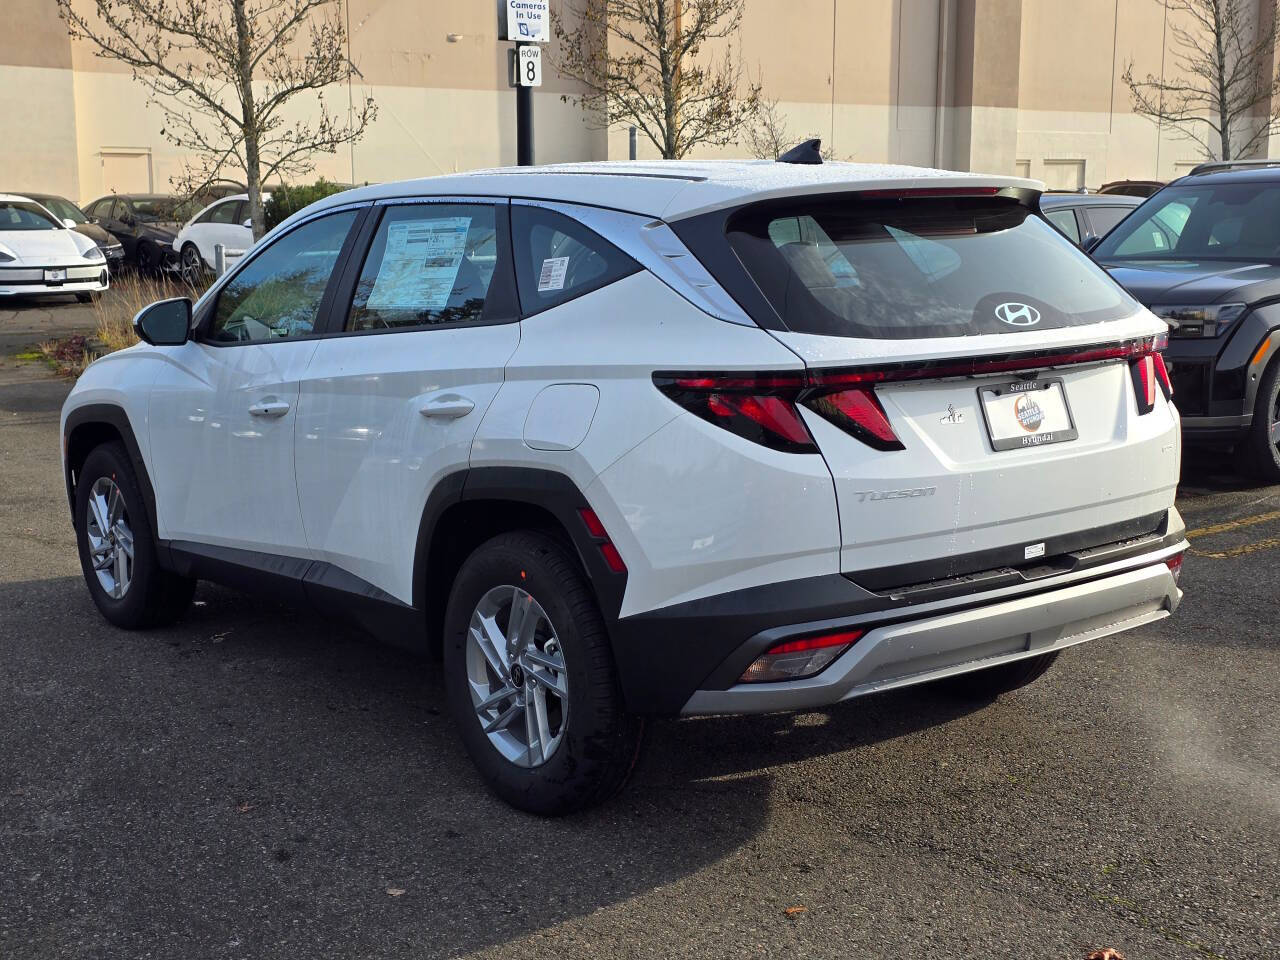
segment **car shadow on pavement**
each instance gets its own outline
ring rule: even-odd
[[[12,785],[0,799],[0,857],[37,879],[17,884],[14,870],[0,871],[0,901],[19,906],[29,944],[105,943],[165,948],[236,939],[250,955],[275,954],[254,947],[343,943],[351,956],[376,947],[380,956],[445,955],[499,943],[635,896],[704,869],[751,841],[768,819],[773,777],[764,768],[872,744],[954,718],[966,708],[931,693],[891,693],[820,713],[656,722],[632,785],[601,808],[558,821],[518,813],[487,794],[454,734],[436,665],[324,619],[204,584],[188,617],[173,627],[135,634],[104,624],[77,577],[0,584],[0,783]],[[88,914],[67,915],[59,906],[71,897],[95,905]],[[716,816],[705,817],[705,793],[714,791]]]

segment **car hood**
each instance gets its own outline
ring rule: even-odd
[[[94,244],[86,238],[77,240],[77,236],[73,231],[65,229],[56,230],[0,231],[0,244],[12,251],[21,262],[50,264],[82,260],[82,249],[91,249]]]
[[[105,247],[120,243],[114,236],[97,224],[91,223],[76,224],[74,231],[89,238],[101,247]]]
[[[137,229],[140,234],[161,240],[172,241],[182,228],[182,223],[169,221],[139,221]]]
[[[1280,295],[1280,265],[1247,261],[1127,261],[1099,262],[1127,291],[1145,305],[1162,304],[1197,305],[1224,302],[1254,302],[1262,298]]]

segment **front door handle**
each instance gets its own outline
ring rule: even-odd
[[[256,417],[262,417],[275,418],[283,416],[290,410],[290,404],[285,401],[280,401],[273,398],[268,398],[249,406],[249,413]]]
[[[426,401],[419,411],[422,416],[432,419],[457,419],[465,416],[474,410],[475,406],[474,402],[467,398],[458,394],[450,393],[440,395]]]

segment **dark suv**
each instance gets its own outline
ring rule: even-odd
[[[1167,358],[1186,441],[1212,442],[1235,446],[1240,468],[1280,483],[1280,282],[1280,166],[1243,165],[1206,165],[1159,191],[1092,249],[1092,256],[1137,298],[1171,325]]]

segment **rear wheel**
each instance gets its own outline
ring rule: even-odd
[[[642,722],[624,711],[604,622],[582,573],[558,542],[542,533],[520,532],[500,535],[478,548],[463,565],[454,584],[445,620],[444,667],[450,708],[467,751],[489,787],[507,803],[538,815],[561,815],[599,803],[621,788],[641,746]]]
[[[1280,483],[1280,358],[1276,358],[1271,363],[1264,375],[1258,391],[1251,427],[1244,440],[1237,446],[1236,453],[1237,462],[1241,472],[1252,474],[1269,483]]]
[[[94,602],[107,620],[128,630],[162,625],[176,620],[188,609],[196,582],[165,571],[159,565],[152,532],[141,491],[129,457],[121,443],[107,443],[91,451],[77,477],[75,514],[77,541],[83,574]]]
[[[939,686],[954,695],[977,700],[991,700],[1029,684],[1046,672],[1060,654],[1056,651],[950,677],[939,682]]]

